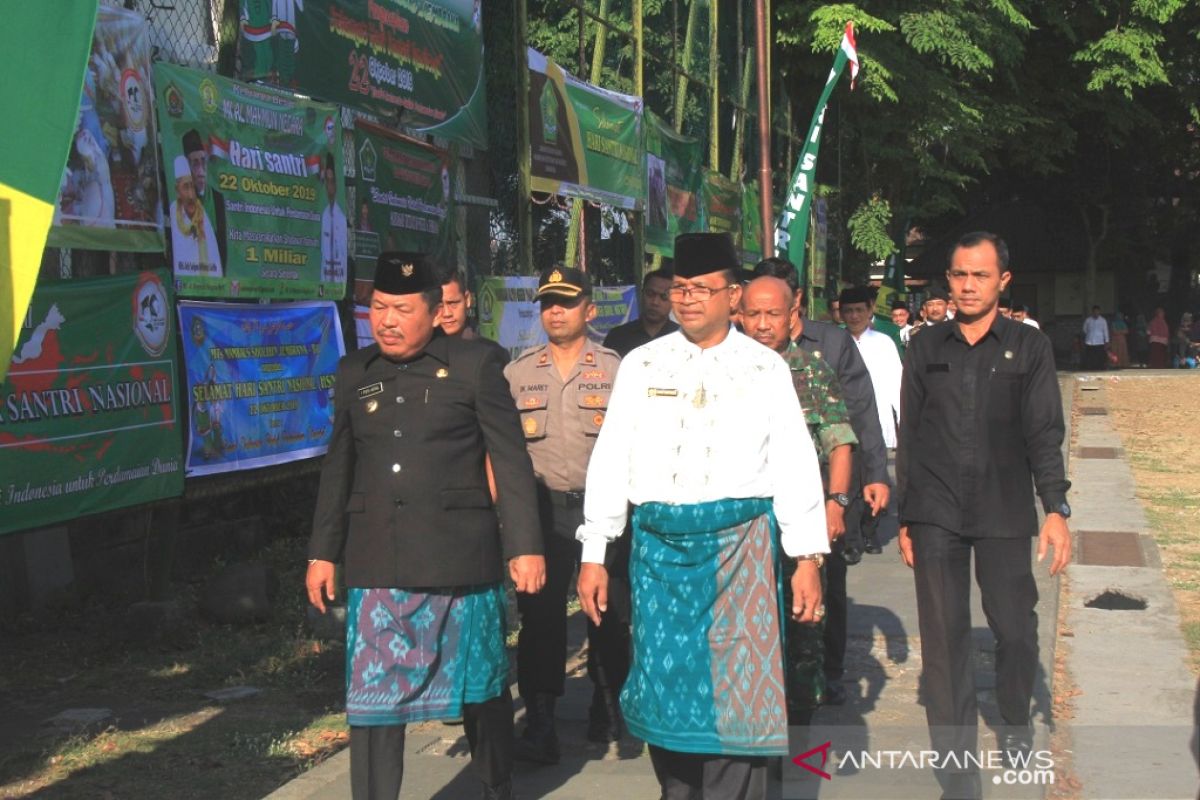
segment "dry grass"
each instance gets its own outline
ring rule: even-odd
[[[1180,611],[1184,636],[1191,653],[1191,669],[1200,675],[1200,417],[1197,399],[1200,394],[1200,375],[1190,374],[1184,377],[1132,379],[1112,382],[1106,388],[1112,425],[1121,436],[1135,480],[1137,496],[1145,508],[1150,526],[1161,553],[1166,577],[1173,590]]]

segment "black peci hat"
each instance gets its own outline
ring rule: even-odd
[[[690,233],[677,236],[675,240],[674,271],[675,277],[687,279],[724,270],[733,270],[740,273],[741,262],[732,238],[728,233]]]
[[[416,294],[426,290],[441,286],[436,266],[426,254],[421,253],[397,251],[388,251],[380,254],[377,260],[374,283],[374,289],[385,294],[396,295]]]

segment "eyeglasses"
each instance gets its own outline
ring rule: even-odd
[[[681,301],[685,299],[694,299],[701,302],[707,301],[716,293],[731,288],[734,284],[729,284],[721,287],[713,288],[705,286],[686,286],[676,285],[671,287],[668,292],[669,298],[673,301]]]

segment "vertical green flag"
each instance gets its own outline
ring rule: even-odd
[[[784,256],[795,265],[802,280],[805,273],[805,252],[812,194],[815,187],[815,170],[825,112],[833,90],[848,61],[851,65],[852,87],[859,68],[852,21],[847,27],[813,116],[775,233],[775,247],[778,254]]]
[[[0,29],[0,62],[7,79],[0,81],[0,107],[10,109],[0,126],[0,381],[4,378],[30,302],[67,157],[75,131],[85,67],[89,56],[98,0],[64,0],[54,5],[53,46],[46,46],[48,8],[39,3],[6,3],[3,25]]]

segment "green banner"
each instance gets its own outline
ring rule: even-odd
[[[261,80],[344,105],[367,109],[387,117],[400,116],[400,123],[410,129],[483,148],[488,147],[481,0],[241,0],[240,50],[243,79]]]
[[[757,181],[742,185],[741,227],[739,243],[743,262],[752,266],[762,259],[760,199]]]
[[[852,22],[846,25],[846,30],[814,112],[806,138],[775,231],[775,247],[779,254],[792,262],[797,268],[801,282],[805,283],[806,248],[812,195],[815,188],[815,172],[825,112],[834,87],[848,62],[852,65],[852,82],[858,71],[858,62]]]
[[[42,526],[72,518],[180,495],[183,489],[182,433],[178,423],[177,348],[172,295],[164,270],[124,276],[41,283],[36,290],[6,381],[0,384],[0,534]]]
[[[151,46],[148,21],[142,13],[103,6],[98,7],[75,131],[63,175],[53,222],[47,240],[47,246],[105,250],[157,252],[163,247],[157,141],[154,123],[154,99],[151,87]],[[41,134],[35,125],[24,133],[35,138]]]
[[[382,129],[358,122],[354,134],[357,163],[357,211],[355,215],[355,277],[358,282],[373,282],[377,256],[381,251],[404,250],[428,253],[445,259],[449,256],[454,205],[452,186],[453,163],[449,152],[397,136]]]
[[[348,243],[340,117],[335,106],[305,100],[286,93],[160,62],[154,69],[167,184],[169,241],[177,293],[183,296],[340,299],[346,291]]]
[[[646,195],[642,131],[642,98],[616,93],[583,82],[537,51],[528,49],[529,72],[530,170],[532,191],[579,197],[625,209],[640,210]]]
[[[741,184],[731,181],[719,173],[706,170],[703,177],[702,194],[702,218],[703,230],[710,232],[728,232],[736,239],[740,236],[742,224],[741,220],[743,199],[743,192]]]
[[[647,196],[645,231],[647,250],[665,257],[674,257],[674,238],[680,234],[698,231],[700,227],[699,199],[701,185],[703,150],[699,139],[678,134],[671,126],[648,109],[645,113],[646,136]]]

